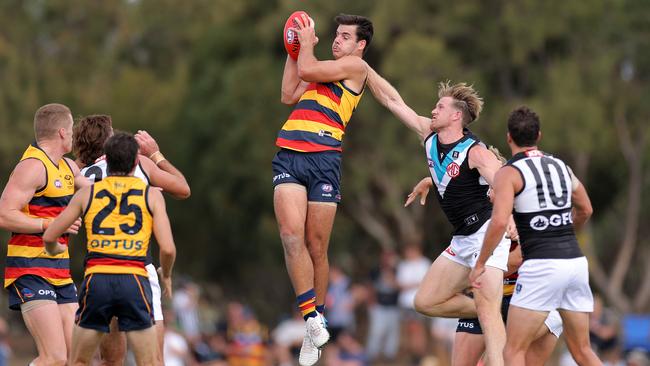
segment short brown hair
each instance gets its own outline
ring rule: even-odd
[[[110,116],[106,115],[91,115],[82,118],[77,124],[74,129],[73,136],[73,151],[75,156],[85,165],[90,165],[94,163],[96,159],[104,154],[103,146],[106,141],[112,135],[112,120]]]
[[[367,51],[373,38],[374,30],[372,22],[367,18],[363,16],[346,14],[341,13],[334,18],[335,22],[340,25],[357,25],[356,32],[357,42],[362,40],[366,41],[363,52],[364,55]]]
[[[134,168],[139,149],[139,145],[132,134],[124,132],[118,132],[105,142],[103,148],[106,154],[106,158],[109,175],[115,175],[124,176],[129,174]]]
[[[462,112],[463,116],[463,125],[466,126],[478,119],[483,106],[483,101],[476,90],[474,90],[473,85],[468,85],[465,83],[461,83],[450,85],[450,81],[449,81],[439,83],[438,96],[439,98],[450,97],[454,100],[454,106]]]
[[[34,131],[36,140],[39,141],[43,139],[48,139],[54,137],[59,129],[65,127],[64,123],[68,121],[68,116],[71,120],[72,116],[70,109],[66,106],[62,104],[53,103],[51,104],[47,104],[39,108],[36,112],[34,118]]]

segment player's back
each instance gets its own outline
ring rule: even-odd
[[[89,203],[84,215],[84,221],[87,233],[87,248],[88,252],[85,265],[86,269],[85,275],[95,273],[118,274],[133,274],[148,277],[145,264],[152,228],[153,219],[147,200],[149,186],[139,178],[131,176],[109,176],[92,185]]]
[[[523,187],[520,192],[516,192],[514,203],[514,217],[521,242],[522,253],[525,260],[530,259],[553,259],[583,257],[576,239],[571,215],[572,205],[571,199],[572,187],[571,171],[562,160],[537,150],[529,150],[517,154],[507,163],[520,172],[523,182]]]
[[[81,170],[81,174],[87,178],[95,182],[98,182],[108,176],[108,167],[105,155],[100,156],[102,157],[97,158],[93,164],[85,167]],[[133,176],[139,178],[148,184],[151,183],[148,176],[142,167],[140,163],[138,163],[133,173]]]

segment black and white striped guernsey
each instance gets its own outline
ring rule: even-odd
[[[572,205],[571,199],[572,189],[572,179],[570,170],[563,161],[538,150],[532,149],[514,155],[507,165],[517,169],[522,177],[523,189],[515,194],[513,215],[520,239],[522,252],[524,259],[562,259],[583,257],[575,235],[571,213]]]

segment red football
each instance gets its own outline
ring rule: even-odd
[[[303,14],[308,16],[306,12],[302,11],[296,11],[290,15],[285,24],[283,36],[284,40],[284,45],[287,52],[293,60],[297,60],[300,48],[300,45],[297,34],[288,28],[294,28],[297,26],[296,22],[301,20],[297,20]]]

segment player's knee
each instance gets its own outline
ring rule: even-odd
[[[288,256],[296,255],[301,252],[304,248],[304,244],[302,238],[294,232],[281,232],[280,234],[282,243],[285,251]]]
[[[592,352],[593,352],[589,344],[582,342],[582,344],[568,344],[570,352],[577,364],[581,365],[588,364],[591,357]]]
[[[310,242],[308,246],[308,249],[310,256],[314,262],[320,262],[318,263],[327,262],[328,258],[327,251],[325,248],[325,246],[320,243],[316,243]]]

